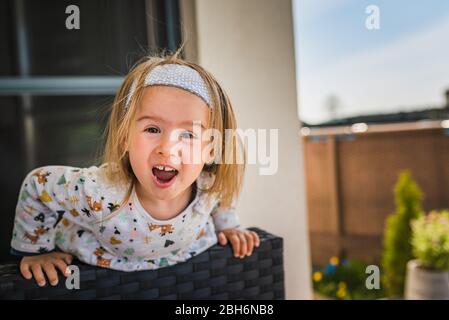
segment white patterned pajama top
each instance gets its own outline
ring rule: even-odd
[[[182,262],[206,250],[217,243],[216,231],[241,226],[235,211],[235,201],[232,207],[227,209],[219,208],[217,199],[201,190],[212,181],[213,175],[203,172],[194,183],[194,197],[185,210],[172,219],[166,220],[156,220],[141,206],[134,189],[128,202],[120,207],[120,203],[126,194],[127,186],[112,185],[104,179],[104,166],[84,168],[64,166],[46,166],[31,171],[23,181],[18,200],[11,245],[14,250],[29,253],[44,253],[58,248],[62,251],[75,255],[79,260],[89,264],[125,271],[156,269]]]

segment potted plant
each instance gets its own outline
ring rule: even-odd
[[[411,222],[412,232],[412,237],[411,242],[415,259],[408,262],[407,267],[407,273],[405,291],[405,299],[449,299],[449,211],[432,211],[427,215],[419,218]]]

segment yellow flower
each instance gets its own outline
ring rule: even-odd
[[[321,272],[314,272],[313,275],[313,281],[318,282],[322,280],[322,276],[323,277]]]
[[[339,258],[336,256],[334,256],[330,258],[330,263],[331,265],[335,265],[335,266],[339,264]]]
[[[339,282],[338,284],[338,288],[344,290],[348,287],[347,286],[345,282]]]
[[[338,298],[342,299],[346,297],[346,290],[341,288],[339,289],[338,290],[336,294]]]

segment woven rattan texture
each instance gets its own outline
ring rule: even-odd
[[[65,279],[61,274],[59,284],[53,287],[48,284],[44,287],[38,287],[33,280],[25,280],[19,273],[17,263],[0,265],[0,299],[186,299],[190,300],[201,299],[245,299],[280,300],[285,299],[283,257],[283,239],[258,228],[247,228],[257,232],[261,240],[260,246],[254,250],[252,255],[243,259],[233,257],[231,245],[223,246],[217,245],[183,263],[154,270],[131,272],[124,272],[87,265],[78,261],[74,262],[80,269],[80,289],[68,290],[65,285]]]

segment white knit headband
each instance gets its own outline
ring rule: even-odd
[[[207,105],[211,108],[211,99],[205,82],[197,71],[187,66],[178,64],[166,64],[157,66],[145,77],[144,86],[162,85],[171,86],[183,89],[197,95],[205,101]],[[137,78],[132,84],[125,105],[125,110],[127,110],[132,97],[135,92],[137,84]]]

